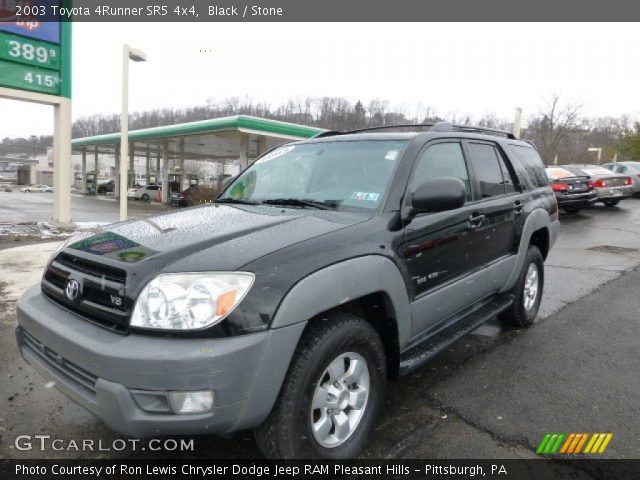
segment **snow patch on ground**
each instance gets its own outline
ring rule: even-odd
[[[48,259],[61,244],[61,242],[46,242],[0,250],[0,291],[2,298],[0,305],[0,324],[12,324],[15,311],[15,305],[18,299],[28,287],[39,282]]]

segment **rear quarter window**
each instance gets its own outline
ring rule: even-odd
[[[509,149],[518,164],[518,176],[525,176],[520,181],[531,188],[535,188],[548,186],[549,180],[545,170],[544,164],[537,151],[532,147],[510,144]]]

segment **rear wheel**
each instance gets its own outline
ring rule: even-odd
[[[504,323],[521,327],[525,327],[533,325],[539,309],[544,283],[544,260],[540,251],[536,246],[530,246],[528,250],[519,276],[511,292],[514,297],[514,303],[506,310],[497,316]]]
[[[610,207],[615,206],[621,201],[619,200],[614,200],[608,199],[610,200],[604,200],[603,202],[605,206]]]
[[[142,200],[146,202],[147,200],[148,202],[150,198],[148,194],[144,193],[141,197]]]
[[[310,327],[303,336],[296,351],[275,406],[266,421],[255,430],[256,441],[263,454],[269,458],[309,458],[332,459],[352,458],[357,455],[372,429],[383,400],[386,378],[386,363],[383,345],[376,331],[364,320],[351,314],[337,313]]]

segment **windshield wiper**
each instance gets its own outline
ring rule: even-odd
[[[314,208],[324,210],[334,207],[330,205],[323,202],[306,199],[288,198],[277,198],[275,199],[268,199],[261,202],[261,203],[269,205],[288,206],[298,206],[304,208]]]
[[[230,198],[226,198],[218,199],[214,202],[217,203],[224,203],[237,204],[252,205],[256,205],[259,203],[257,202],[256,202],[245,200]]]

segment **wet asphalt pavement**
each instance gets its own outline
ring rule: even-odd
[[[32,222],[46,222],[51,219],[53,208],[53,195],[49,193],[21,193],[17,187],[13,187],[14,191],[12,193],[0,191],[0,223],[7,222],[19,223]],[[101,196],[86,196],[73,194],[71,198],[72,206],[72,221],[77,222],[117,222],[119,218],[119,205],[113,197]],[[169,207],[153,202],[144,202],[131,199],[128,204],[130,218],[141,217],[161,211]]]
[[[574,216],[563,216],[560,237],[545,265],[546,281],[539,322],[531,329],[508,329],[492,321],[461,339],[439,357],[408,376],[389,384],[385,406],[375,429],[362,454],[363,458],[534,458],[536,446],[546,432],[610,432],[614,434],[604,458],[640,458],[640,418],[636,412],[640,401],[639,369],[640,365],[640,289],[640,210],[640,200],[626,200],[617,208],[595,207]],[[117,436],[98,420],[55,390],[44,388],[42,379],[18,357],[9,318],[0,324],[0,457],[137,458],[183,456],[218,458],[259,457],[259,453],[249,431],[230,438],[196,437],[194,453],[136,452],[17,451],[12,444],[18,434],[43,434],[66,440],[93,439],[109,446]]]

